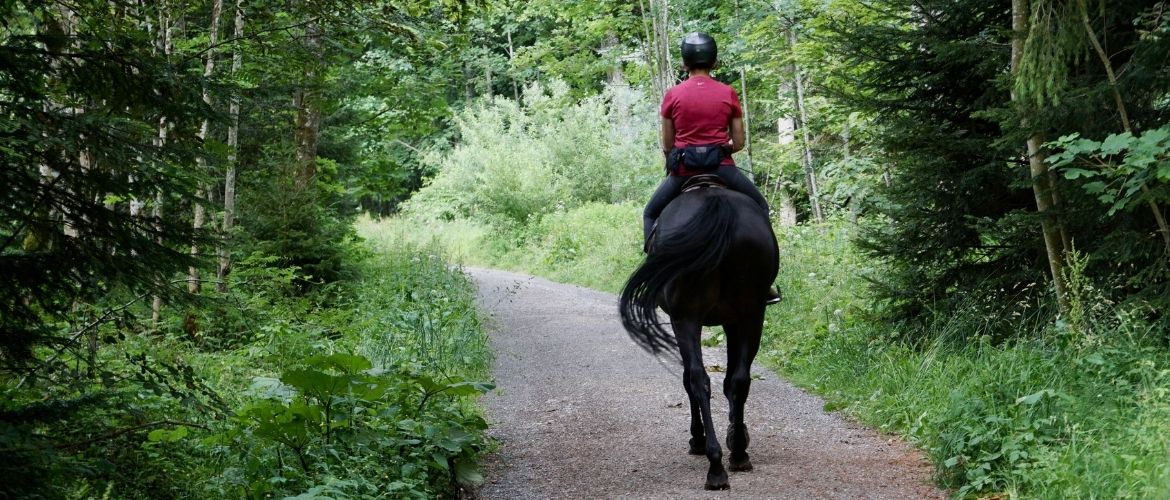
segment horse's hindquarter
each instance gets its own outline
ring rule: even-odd
[[[777,271],[777,244],[769,222],[755,202],[745,195],[727,189],[705,189],[682,194],[668,206],[660,220],[660,237],[685,229],[691,217],[686,216],[700,214],[704,203],[710,198],[719,197],[736,214],[731,232],[724,241],[710,241],[712,245],[726,245],[726,252],[715,267],[675,278],[667,292],[669,309],[675,311],[689,311],[705,325],[724,324],[744,315],[750,309],[762,307],[766,290],[774,281]]]

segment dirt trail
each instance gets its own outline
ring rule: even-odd
[[[467,269],[479,288],[481,305],[492,315],[491,342],[497,354],[494,374],[499,389],[484,398],[492,435],[502,443],[499,452],[487,458],[480,498],[496,499],[533,498],[883,498],[894,499],[945,498],[946,494],[929,484],[930,466],[908,445],[823,411],[823,401],[796,388],[766,370],[753,369],[762,379],[754,380],[745,413],[752,441],[749,450],[755,471],[731,474],[729,491],[709,492],[702,489],[707,467],[706,457],[687,455],[689,411],[678,368],[665,366],[634,345],[620,325],[614,295],[503,271]],[[725,432],[727,406],[721,392],[723,373],[709,367],[723,367],[726,355],[719,349],[704,349],[704,361],[711,371],[716,429]]]

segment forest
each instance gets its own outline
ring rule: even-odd
[[[683,78],[678,43],[687,32],[710,32],[720,44],[715,78],[735,88],[745,112],[748,145],[735,159],[769,200],[781,251],[781,304],[769,308],[761,360],[778,374],[825,399],[825,408],[905,439],[930,458],[936,483],[958,498],[1169,497],[1170,486],[1170,222],[1170,5],[1163,1],[1041,0],[581,0],[418,0],[351,2],[328,0],[12,0],[0,6],[0,496],[16,498],[384,498],[463,497],[475,492],[480,458],[494,448],[477,397],[494,390],[486,323],[460,265],[511,269],[614,293],[642,259],[641,210],[663,175],[658,110],[664,92]]]

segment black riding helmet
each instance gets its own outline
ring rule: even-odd
[[[711,69],[715,64],[717,57],[717,48],[715,40],[708,34],[701,32],[694,32],[685,36],[681,45],[681,53],[684,65],[690,69]]]

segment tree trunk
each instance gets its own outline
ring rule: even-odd
[[[817,176],[814,166],[811,148],[811,137],[808,127],[807,109],[805,103],[803,83],[799,65],[793,62],[793,74],[797,108],[800,122],[799,127],[802,133],[802,145],[803,151],[802,162],[806,175],[806,181],[809,193],[810,206],[815,222],[819,224],[824,222],[823,213],[819,201],[819,197]],[[797,39],[795,30],[791,29],[787,32],[790,45],[790,50],[794,50]]]
[[[306,191],[312,188],[316,173],[317,148],[321,116],[319,98],[316,89],[320,75],[320,29],[315,21],[307,25],[305,29],[307,48],[314,54],[305,70],[303,83],[296,93],[294,104],[297,110],[296,126],[296,159],[297,171],[295,180],[297,189]]]
[[[779,203],[779,209],[777,212],[777,221],[780,226],[787,227],[793,227],[797,225],[797,210],[792,196],[789,192],[787,188],[783,186],[778,182],[776,193]]]
[[[778,200],[777,223],[783,227],[794,227],[797,223],[797,209],[792,195],[784,183],[783,172],[778,172],[772,184],[774,197]],[[793,143],[795,139],[795,120],[790,117],[780,117],[777,121],[777,144],[783,146]],[[782,83],[778,91],[778,99],[783,100],[786,94],[793,90],[788,88],[789,83]]]
[[[223,199],[224,212],[222,226],[224,241],[218,249],[217,291],[223,293],[228,291],[227,279],[231,268],[231,233],[234,226],[238,152],[238,139],[240,100],[238,95],[234,94],[230,97],[229,110],[230,122],[228,130],[227,143],[229,151],[225,176]],[[236,0],[234,23],[232,38],[237,41],[233,47],[232,65],[231,70],[233,76],[239,73],[242,64],[242,51],[239,40],[243,37],[244,15],[242,0]]]
[[[514,60],[515,56],[511,28],[507,33],[507,40],[508,44],[507,48],[508,52],[510,73],[512,73],[511,81],[514,99],[518,104],[520,100],[520,94],[518,82],[514,72],[515,71]]]
[[[754,180],[753,171],[754,166],[751,143],[751,130],[749,98],[748,91],[746,85],[746,70],[741,66],[739,70],[739,74],[741,82],[742,106],[745,135],[745,151],[747,159],[747,165],[746,169],[749,180]]]
[[[851,153],[851,129],[850,118],[847,114],[841,135],[843,143],[842,157],[844,163],[847,167],[851,162],[852,158]],[[848,203],[847,201],[851,224],[856,225],[858,221],[858,212],[856,194],[849,196]]]
[[[218,41],[220,15],[222,10],[223,0],[215,0],[212,5],[210,25],[208,50],[206,55],[203,74],[205,80],[210,79],[214,73],[215,57],[215,47]],[[194,208],[193,227],[197,233],[204,227],[206,216],[206,207],[202,200],[207,197],[208,189],[201,185],[196,194]],[[197,266],[191,265],[189,269],[188,284],[188,292],[195,295],[201,291],[201,285],[200,273]],[[209,133],[210,123],[205,117],[197,136],[201,142],[205,142]],[[205,154],[200,154],[197,159],[199,171],[206,171],[208,167]],[[204,84],[202,95],[204,103],[210,105],[211,101],[210,89]],[[198,244],[192,244],[190,252],[193,257],[198,257],[200,250]]]
[[[469,63],[464,61],[462,65],[462,71],[464,86],[465,99],[470,100],[474,97],[474,89],[472,80],[472,76]]]
[[[1033,134],[1026,140],[1026,148],[1034,195],[1041,222],[1041,228],[1058,305],[1061,313],[1067,315],[1070,307],[1064,273],[1064,243],[1060,235],[1058,218],[1053,212],[1056,208],[1053,202],[1048,167],[1041,155],[1042,137],[1038,134]],[[1029,30],[1027,0],[1012,0],[1012,25],[1011,70],[1013,77],[1018,77],[1018,70],[1026,37]],[[1011,96],[1012,102],[1019,102],[1014,84]],[[1031,128],[1025,117],[1022,123],[1024,129]]]
[[[666,92],[675,82],[674,70],[670,60],[669,21],[669,0],[649,0],[649,10],[646,10],[645,4],[639,0],[639,5],[642,11],[643,26],[646,38],[645,51],[652,74],[651,81],[656,99],[660,101]],[[648,15],[650,22],[645,22]]]
[[[159,16],[158,35],[156,39],[156,49],[168,58],[173,50],[173,43],[171,35],[171,21],[168,9],[170,4],[163,2],[159,8]],[[162,230],[160,222],[163,214],[163,193],[159,190],[155,195],[151,215],[155,222],[155,228],[159,235],[155,241],[162,244]],[[161,149],[166,144],[168,133],[168,119],[164,116],[159,118],[156,138],[154,144],[157,149]],[[161,296],[156,295],[152,298],[151,315],[151,323],[156,330],[159,326],[163,301]]]
[[[490,98],[494,95],[494,76],[492,70],[490,58],[486,57],[483,60],[486,86],[485,95]]]

